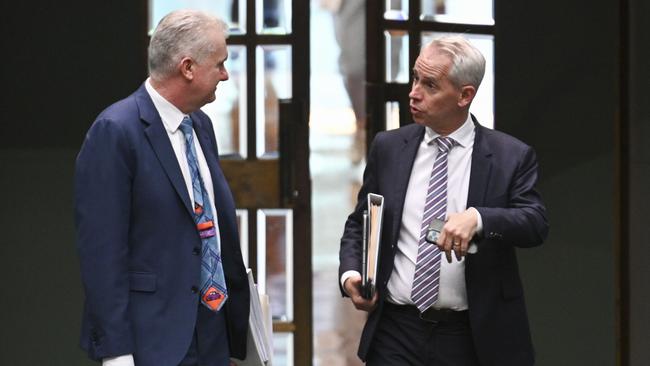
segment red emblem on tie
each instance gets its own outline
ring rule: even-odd
[[[206,305],[213,311],[218,311],[221,307],[226,298],[225,294],[220,290],[213,286],[207,289],[204,293],[202,297],[202,302]]]

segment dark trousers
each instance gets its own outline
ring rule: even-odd
[[[229,354],[229,347],[225,315],[224,314],[224,309],[216,313],[209,310],[204,306],[199,303],[199,308],[197,316],[197,321],[191,345],[185,357],[178,366],[228,366],[230,361]]]
[[[420,319],[418,310],[413,306],[402,306],[387,303],[386,302],[367,356],[367,366],[479,366],[472,339],[468,318],[450,321],[431,322]]]

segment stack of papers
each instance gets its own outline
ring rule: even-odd
[[[272,346],[272,322],[268,295],[259,293],[252,274],[250,267],[247,272],[250,294],[250,312],[247,345],[247,355],[244,361],[233,359],[238,366],[271,366],[273,349]]]

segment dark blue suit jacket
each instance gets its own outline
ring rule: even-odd
[[[535,187],[537,179],[537,163],[533,149],[516,139],[503,133],[485,128],[475,122],[476,132],[473,150],[467,207],[475,207],[481,214],[483,225],[483,236],[478,240],[479,253],[467,255],[465,270],[470,321],[477,354],[483,366],[524,366],[534,364],[534,356],[515,251],[515,247],[532,247],[542,243],[548,231],[545,209]],[[366,195],[370,192],[384,195],[385,203],[379,270],[377,280],[380,299],[378,307],[370,314],[361,338],[359,356],[365,359],[383,308],[383,301],[386,297],[386,286],[392,271],[406,192],[414,160],[425,130],[421,125],[412,124],[396,130],[378,133],[371,147],[357,206],[347,221],[341,242],[339,278],[347,270],[361,271],[361,227],[362,213],[366,208]]]
[[[200,283],[200,239],[192,215],[189,195],[176,157],[160,117],[143,85],[134,94],[110,106],[99,115],[88,132],[77,159],[75,179],[75,208],[82,279],[86,295],[82,323],[81,346],[92,359],[128,354],[134,354],[136,366],[177,365],[187,352],[195,329],[199,298],[195,292]],[[231,356],[243,359],[245,355],[249,308],[248,284],[240,248],[233,198],[219,164],[216,144],[210,120],[202,111],[191,113],[196,134],[206,158],[213,181],[215,201],[221,235],[221,251],[229,295],[225,308]]]

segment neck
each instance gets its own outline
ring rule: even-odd
[[[468,111],[466,110],[460,113],[452,118],[448,119],[449,123],[442,124],[434,126],[429,126],[435,132],[442,136],[447,136],[460,128],[464,124],[468,117]]]
[[[152,77],[150,79],[151,86],[164,98],[185,114],[189,114],[194,111],[189,105],[188,101],[185,97],[186,93],[182,93],[182,88],[178,81],[170,78],[159,80]]]

